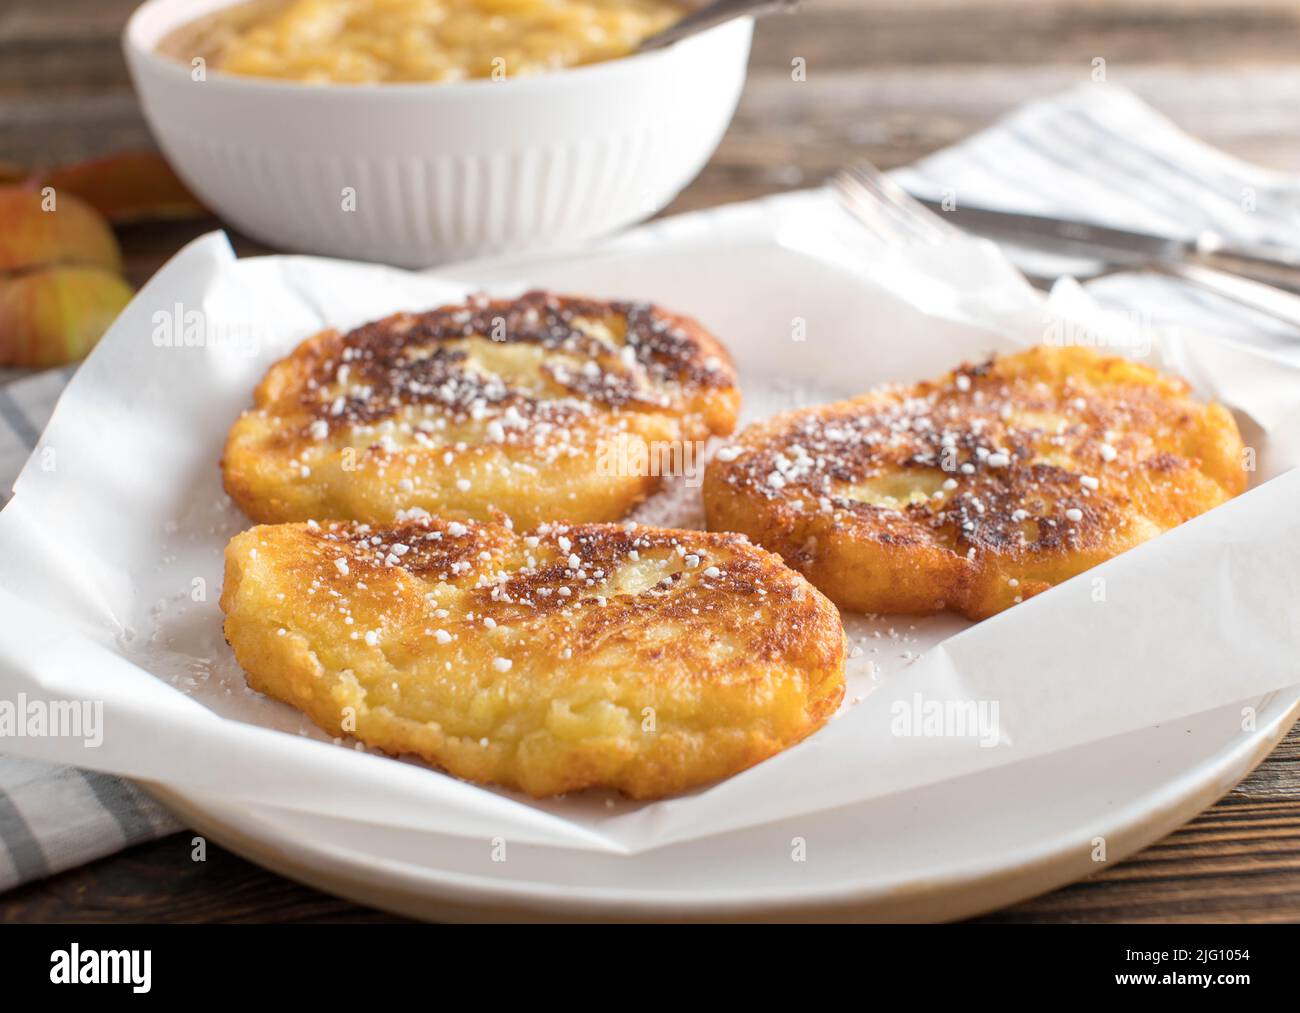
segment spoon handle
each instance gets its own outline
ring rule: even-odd
[[[644,40],[637,48],[638,53],[661,48],[735,18],[743,16],[759,16],[777,11],[792,11],[797,8],[799,0],[716,0],[690,14],[666,29]]]

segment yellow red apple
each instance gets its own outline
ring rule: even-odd
[[[159,154],[135,151],[33,174],[0,161],[0,365],[39,367],[62,364],[84,356],[131,298],[131,290],[122,277],[122,255],[110,223],[194,217],[206,213]]]
[[[110,227],[96,211],[71,193],[61,193],[56,189],[37,189],[24,186],[0,186],[0,273],[11,273],[54,264],[84,264],[120,272],[122,265],[120,248]]]
[[[124,224],[142,221],[186,219],[205,216],[207,212],[176,175],[168,163],[157,152],[128,152],[49,170],[42,175],[41,182],[55,188],[58,193],[72,193],[101,213],[111,224]]]
[[[121,275],[122,256],[112,230],[98,212],[72,194],[24,185],[0,188],[0,365],[34,367],[59,365],[83,357],[130,299],[132,291]]]
[[[54,266],[16,275],[0,276],[0,364],[45,367],[60,365],[83,357],[132,298],[132,290],[121,276],[102,268],[81,266]]]
[[[83,358],[133,296],[132,289],[120,275],[100,267],[68,265],[41,268],[18,274],[0,275],[0,365],[39,367],[56,366]]]

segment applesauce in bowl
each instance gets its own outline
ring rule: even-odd
[[[526,76],[628,56],[646,38],[672,25],[688,11],[686,5],[672,0],[253,0],[210,13],[173,30],[159,43],[159,52],[187,64],[201,57],[209,69],[228,74],[322,84],[368,84],[455,81]]]
[[[294,60],[321,60],[331,49],[338,22],[314,46],[302,45],[280,65],[280,77],[218,70],[226,43],[300,4],[257,0],[252,8],[226,0],[142,0],[123,31],[123,49],[144,114],[163,152],[194,193],[232,227],[274,248],[415,267],[578,243],[646,218],[665,207],[709,160],[727,128],[744,87],[753,19],[738,18],[655,50],[609,59],[587,49],[587,63],[549,72],[521,72],[527,65],[504,43],[505,72],[499,81],[489,76],[405,80],[370,69],[353,80],[316,70],[314,78]],[[167,40],[215,26],[215,35],[190,34],[181,50],[167,49]],[[432,0],[453,9],[469,10],[468,0]],[[555,8],[570,8],[580,0],[550,0]],[[204,37],[213,48],[194,52]]]

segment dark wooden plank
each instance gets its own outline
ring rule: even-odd
[[[1096,56],[1114,65],[1160,62],[1227,64],[1237,62],[1294,62],[1300,7],[1286,4],[1216,3],[1111,4],[1085,0],[1077,2],[1033,3],[986,0],[963,3],[861,3],[856,0],[808,0],[796,15],[769,20],[756,38],[755,57],[760,66],[788,66],[791,56],[803,56],[810,70],[888,66],[944,66],[994,63],[1003,66],[1074,63],[1087,67]]]
[[[223,229],[227,234],[236,253],[241,257],[263,255],[274,251],[262,244],[239,233],[216,218],[206,218],[198,220],[161,224],[136,225],[118,230],[124,253],[126,275],[134,286],[143,285],[161,265],[191,240],[217,229]]]
[[[1260,768],[1209,811],[1147,850],[1087,880],[980,919],[988,922],[1296,921],[1300,913],[1300,725]],[[353,922],[399,920],[318,892],[269,873],[209,843],[206,864],[190,861],[190,833],[174,836],[10,892],[0,900],[0,921],[150,922],[259,921]]]
[[[1293,63],[1295,33],[1300,27],[1300,8],[1286,0],[1187,2],[1142,5],[1084,0],[1027,3],[1022,0],[972,0],[959,4],[937,0],[805,0],[797,14],[766,19],[756,36],[755,55],[757,66],[786,67],[794,54],[821,69],[919,65],[1087,63],[1099,55],[1114,63]],[[50,71],[43,58],[79,50],[96,62],[115,55],[120,29],[136,5],[135,0],[11,0],[10,10],[0,15],[0,58],[8,57],[40,75]],[[51,79],[19,78],[35,86]]]
[[[1154,10],[1092,0],[1035,4],[990,0],[956,6],[932,1],[914,4],[858,0],[811,0],[799,15],[769,19],[759,25],[741,125],[769,124],[761,133],[775,144],[754,150],[768,158],[801,153],[809,137],[822,150],[846,133],[857,149],[893,165],[942,146],[1023,99],[1088,80],[1094,57],[1106,59],[1109,80],[1132,86],[1215,144],[1235,140],[1242,131],[1275,134],[1290,158],[1279,165],[1295,167],[1300,124],[1294,115],[1294,43],[1300,23],[1300,6],[1281,0],[1228,3],[1179,2]],[[151,143],[135,106],[116,37],[133,4],[130,0],[21,1],[0,19],[0,157],[27,161],[86,157]],[[797,56],[808,62],[808,80],[798,85],[789,81],[790,60]],[[1246,158],[1261,150],[1248,139],[1234,148]]]
[[[1272,754],[1225,798],[1190,823],[1144,851],[1077,884],[988,916],[985,921],[1052,922],[1111,921],[1125,922],[1170,921],[1257,922],[1300,920],[1300,728],[1298,724]]]
[[[182,833],[132,849],[82,868],[14,890],[0,898],[0,923],[70,921],[82,923],[219,922],[372,922],[400,920],[392,916],[314,891],[261,869],[216,846],[208,845],[205,863],[191,861],[191,833]]]

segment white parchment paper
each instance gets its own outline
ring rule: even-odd
[[[314,258],[272,257],[237,261],[220,233],[193,242],[150,281],[73,379],[0,518],[0,696],[103,701],[103,744],[43,737],[0,738],[0,750],[118,773],[237,803],[272,805],[379,824],[627,854],[885,795],[1165,722],[1300,683],[1300,370],[1258,348],[1190,331],[1156,332],[1137,320],[1103,316],[1077,286],[1061,285],[1048,306],[988,244],[968,240],[946,247],[886,248],[861,233],[822,193],[803,193],[667,220],[586,251],[466,266],[433,276]],[[222,637],[218,602],[224,542],[248,524],[221,491],[217,462],[225,434],[268,365],[314,331],[455,300],[478,288],[507,293],[535,285],[600,296],[656,300],[696,316],[728,344],[740,367],[747,422],[779,409],[857,393],[873,384],[934,376],[960,362],[1046,340],[1104,341],[1178,372],[1235,411],[1255,455],[1251,491],[1222,507],[993,619],[974,625],[954,617],[845,617],[852,652],[847,703],[831,724],[802,744],[738,776],[675,799],[642,805],[596,792],[542,802],[461,782],[422,765],[369,753],[354,742],[333,742],[293,709],[250,692]],[[997,706],[993,736],[909,735],[899,718],[933,702]],[[637,514],[656,523],[699,524],[698,491],[680,481]]]

